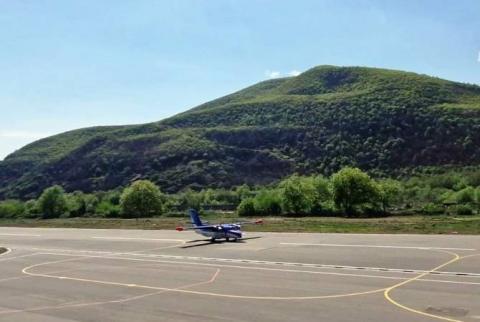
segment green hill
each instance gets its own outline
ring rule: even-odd
[[[298,76],[265,81],[237,92],[201,105],[185,112],[159,122],[137,125],[87,128],[68,132],[37,141],[8,156],[0,165],[0,197],[36,197],[44,187],[59,184],[70,190],[106,190],[125,185],[137,178],[147,178],[157,183],[165,191],[173,192],[188,187],[228,187],[244,183],[253,184],[269,183],[292,173],[331,173],[346,165],[354,165],[374,173],[397,173],[425,166],[463,166],[480,164],[480,87],[401,71],[359,67],[318,66]]]

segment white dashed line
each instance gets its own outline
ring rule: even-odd
[[[279,243],[282,245],[310,246],[338,247],[348,247],[371,248],[377,248],[400,249],[407,249],[430,250],[457,250],[470,251],[474,251],[477,249],[465,248],[458,248],[436,247],[425,247],[405,246],[383,245],[373,245],[351,244],[335,244],[313,243]]]
[[[407,274],[422,274],[428,271],[423,270],[404,268],[370,267],[323,264],[270,261],[247,259],[219,258],[188,256],[153,254],[141,254],[133,252],[118,252],[98,251],[58,249],[38,248],[30,248],[28,249],[43,252],[52,252],[69,254],[95,254],[103,256],[107,255],[114,256],[134,256],[140,258],[167,259],[172,260],[182,260],[201,261],[222,262],[248,264],[278,266],[298,267],[324,269],[331,269],[356,271],[385,272]],[[436,271],[431,273],[433,275],[441,275],[456,276],[480,278],[480,273],[458,272]]]
[[[187,262],[181,261],[163,260],[157,259],[135,258],[112,256],[79,255],[69,254],[47,253],[38,253],[38,255],[47,255],[66,256],[81,257],[118,260],[133,261],[148,262],[164,264],[175,264],[197,266],[220,267],[224,268],[243,269],[252,270],[269,271],[282,272],[306,274],[332,275],[337,276],[359,277],[366,278],[397,280],[407,280],[410,278],[389,276],[346,273],[300,270],[296,270],[281,268],[272,268],[253,266],[249,266],[227,265],[212,263]],[[418,281],[426,282],[455,284],[474,285],[480,285],[480,282],[471,282],[447,280],[425,279],[419,279]],[[68,277],[48,276],[51,277],[65,279],[69,279]],[[129,284],[126,286],[134,287],[136,284]]]

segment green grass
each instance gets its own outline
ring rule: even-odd
[[[425,234],[480,234],[480,215],[465,217],[443,216],[408,216],[380,218],[366,218],[356,219],[332,217],[301,217],[297,218],[287,217],[265,217],[263,225],[247,225],[242,228],[246,231],[281,232],[342,233],[354,233]],[[169,229],[174,230],[177,225],[189,225],[186,217],[164,217],[145,219],[119,219],[85,218],[38,220],[29,219],[9,220],[0,220],[0,226],[66,228],[93,228],[116,229]],[[232,215],[222,214],[224,215],[208,215],[204,216],[206,220],[215,223],[246,220]]]

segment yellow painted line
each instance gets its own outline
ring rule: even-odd
[[[34,312],[48,310],[55,310],[69,308],[74,308],[92,306],[108,304],[113,304],[124,303],[140,299],[147,297],[164,293],[169,291],[160,290],[162,291],[158,291],[139,295],[126,298],[104,301],[93,302],[79,303],[68,304],[68,303],[55,306],[46,306],[34,308],[17,310],[10,310],[0,311],[0,315],[4,314],[8,314],[30,312]],[[206,284],[214,282],[220,272],[220,269],[218,269],[209,280],[205,281],[182,286],[181,286],[176,289],[183,289]]]
[[[65,276],[59,276],[46,274],[32,273],[28,271],[36,267],[68,261],[70,260],[62,260],[60,261],[54,261],[35,264],[24,268],[22,271],[25,275],[40,277],[74,281],[107,285],[136,288],[156,290],[198,295],[202,295],[226,298],[246,299],[267,300],[305,300],[324,299],[348,297],[362,295],[377,293],[385,290],[385,288],[376,289],[367,291],[342,294],[338,294],[317,296],[305,296],[287,297],[265,296],[255,296],[239,295],[197,291],[152,286],[148,285],[132,284],[108,281],[80,278],[76,278]],[[80,256],[83,257],[92,257],[90,256]]]
[[[167,260],[150,259],[109,256],[82,255],[59,253],[53,253],[45,252],[43,253],[36,253],[36,255],[45,255],[64,256],[88,258],[132,261],[149,262],[163,264],[177,264],[193,266],[217,267],[239,269],[267,271],[274,271],[292,273],[299,273],[310,274],[327,275],[353,277],[396,280],[406,280],[410,278],[388,276],[380,275],[362,274],[342,273],[305,270],[287,269],[260,267],[218,264],[212,263],[205,263],[191,262]],[[468,282],[448,280],[428,279],[420,279],[417,281],[437,283],[459,284],[472,285],[480,285],[480,283],[474,282]]]
[[[134,258],[125,257],[107,256],[79,255],[58,253],[37,253],[40,254],[47,255],[66,256],[85,257],[92,258],[107,259],[120,260],[131,261],[150,262],[164,264],[177,264],[195,266],[220,267],[226,268],[243,269],[250,270],[273,271],[286,272],[299,273],[312,274],[327,275],[344,276],[359,277],[372,278],[385,279],[402,280],[406,279],[406,278],[377,275],[355,274],[317,271],[304,270],[286,269],[275,268],[259,267],[220,264],[210,263],[187,262],[183,261],[163,260],[154,259]]]
[[[464,321],[449,318],[447,317],[431,314],[418,310],[408,307],[398,302],[391,298],[390,292],[395,289],[419,279],[441,268],[451,264],[457,261],[462,258],[457,254],[452,252],[444,251],[442,252],[448,253],[454,256],[452,259],[434,268],[429,271],[419,275],[415,277],[404,281],[394,285],[384,290],[384,297],[391,303],[407,311],[429,317],[447,321],[456,322],[462,322]]]
[[[235,258],[200,257],[196,256],[169,255],[163,254],[149,254],[144,252],[174,248],[186,243],[183,242],[178,244],[156,248],[127,252],[100,251],[90,250],[60,249],[40,248],[27,248],[25,249],[38,251],[43,253],[60,252],[67,253],[94,254],[105,256],[139,256],[143,258],[149,258],[175,260],[211,261],[224,263],[232,263],[258,265],[271,265],[287,267],[296,267],[320,269],[329,269],[336,270],[374,272],[408,274],[421,274],[429,271],[406,268],[371,267],[359,267],[334,264],[322,264],[308,263],[288,262],[270,261]],[[480,277],[480,273],[437,271],[436,273],[453,276],[462,275],[468,275],[468,277],[476,278]]]

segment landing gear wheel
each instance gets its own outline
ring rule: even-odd
[[[230,240],[230,238],[228,237],[226,237],[226,241],[229,242]]]
[[[213,242],[214,244],[216,240],[213,236],[211,239],[212,244]]]

